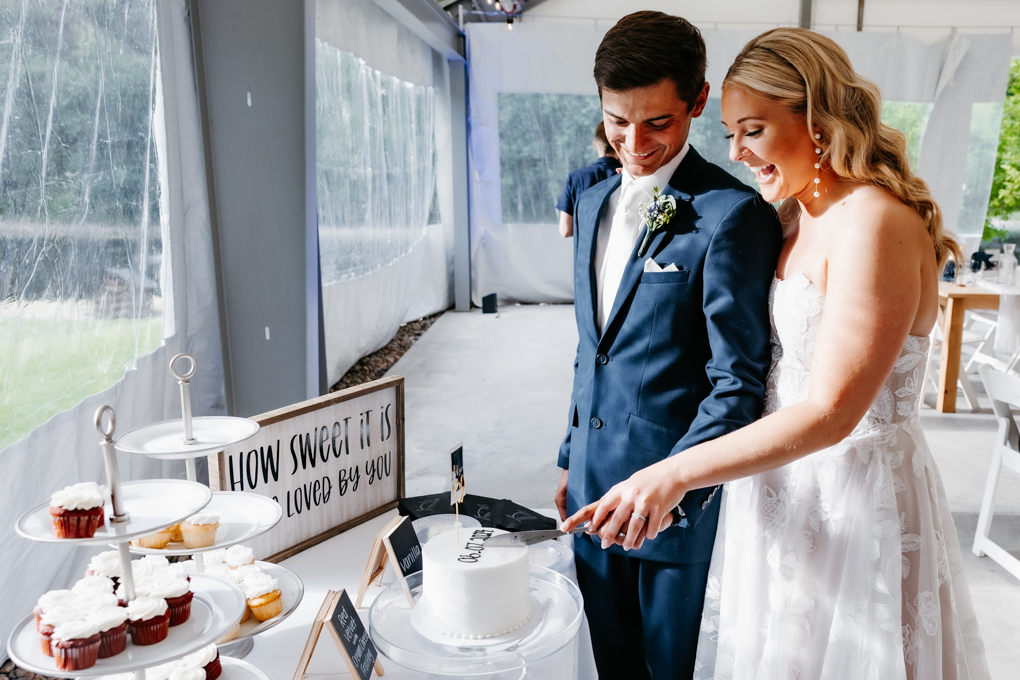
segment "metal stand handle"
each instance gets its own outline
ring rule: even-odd
[[[197,362],[194,357],[186,353],[179,353],[170,360],[169,367],[171,372],[178,380],[180,386],[182,409],[182,417],[184,425],[184,436],[183,440],[185,444],[192,444],[196,442],[192,429],[192,418],[190,396],[190,379],[197,370]],[[190,370],[183,373],[178,371],[174,366],[178,361],[186,358],[190,363]]]
[[[124,509],[122,503],[120,482],[115,450],[112,437],[116,427],[116,416],[112,407],[105,405],[97,409],[95,416],[95,425],[101,437],[99,444],[103,452],[108,484],[110,488],[111,502],[113,513],[112,522],[123,522],[129,520],[129,515]],[[104,416],[108,416],[107,423],[104,427]]]

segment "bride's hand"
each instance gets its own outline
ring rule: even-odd
[[[627,550],[640,548],[645,539],[653,539],[672,522],[672,509],[683,499],[684,491],[671,468],[671,460],[667,459],[634,473],[629,479],[612,487],[601,500],[584,507],[566,521],[563,526],[566,531],[590,520],[593,529],[598,529],[604,549],[612,544],[619,544]]]

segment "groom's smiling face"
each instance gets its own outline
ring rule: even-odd
[[[636,177],[650,175],[674,158],[682,149],[687,139],[692,119],[702,114],[710,87],[705,84],[692,108],[679,97],[675,84],[667,78],[652,85],[620,91],[603,89],[601,95],[607,137],[627,172]]]

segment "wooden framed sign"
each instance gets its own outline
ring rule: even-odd
[[[256,435],[242,444],[209,456],[210,485],[213,490],[254,492],[275,499],[280,505],[284,516],[276,527],[248,543],[258,559],[275,563],[396,507],[404,492],[404,378],[393,376],[253,417],[262,427]]]

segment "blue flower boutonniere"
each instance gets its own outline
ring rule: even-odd
[[[654,187],[651,201],[640,205],[638,211],[639,215],[646,227],[646,231],[638,252],[639,259],[644,256],[650,244],[653,234],[667,225],[674,216],[676,211],[676,199],[671,195],[661,193],[658,187]]]

